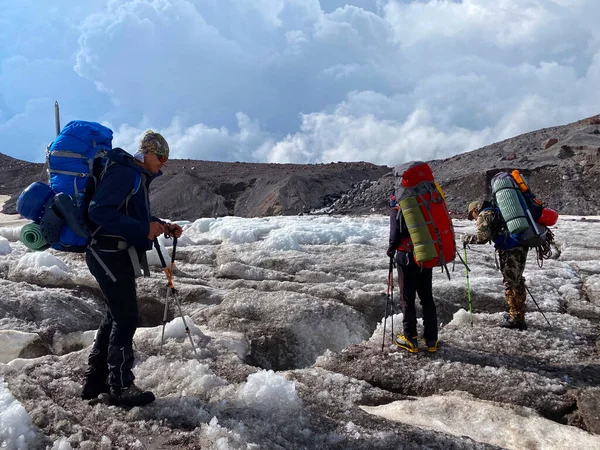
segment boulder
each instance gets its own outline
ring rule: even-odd
[[[565,145],[563,145],[558,149],[554,152],[554,156],[559,159],[566,159],[570,158],[574,156],[574,152],[573,151],[569,146]]]
[[[549,138],[551,139],[547,139],[542,145],[542,149],[547,149],[554,145],[558,142],[558,139],[554,138]]]

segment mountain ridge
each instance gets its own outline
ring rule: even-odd
[[[151,197],[154,214],[176,220],[226,216],[255,217],[302,214],[316,211],[333,214],[357,215],[386,212],[389,192],[394,186],[390,167],[364,162],[345,162],[309,164],[248,163],[174,159],[163,169],[164,174],[153,182]],[[429,161],[436,178],[444,189],[449,209],[459,216],[469,201],[489,197],[489,182],[497,171],[518,169],[526,176],[533,190],[550,206],[563,214],[600,215],[596,192],[600,189],[600,114],[571,123],[528,132],[484,147],[444,159]],[[45,178],[43,164],[24,161],[0,153],[0,194],[12,196],[5,204],[2,212],[14,215],[17,196],[28,184]]]

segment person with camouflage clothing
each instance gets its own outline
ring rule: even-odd
[[[498,250],[501,271],[505,288],[505,296],[509,309],[509,313],[502,327],[511,329],[526,330],[527,326],[525,319],[526,305],[526,295],[525,280],[523,274],[529,249],[520,246],[507,250]],[[476,220],[477,235],[466,234],[462,238],[463,245],[492,243],[504,227],[504,222],[498,210],[488,202],[474,202],[468,204],[468,220]]]

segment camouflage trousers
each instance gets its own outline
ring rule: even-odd
[[[503,277],[503,283],[505,287],[505,295],[509,308],[510,319],[524,321],[526,309],[526,297],[525,280],[523,273],[526,264],[527,254],[529,249],[520,247],[499,252],[500,267]]]

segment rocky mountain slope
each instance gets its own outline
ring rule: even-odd
[[[200,217],[215,217],[231,215],[243,217],[253,217],[297,214],[328,206],[362,180],[376,180],[388,172],[389,168],[362,162],[305,165],[285,164],[227,163],[221,162],[186,160],[172,160],[166,167],[163,175],[154,182],[151,197],[154,213],[160,216],[175,219],[194,219]]]
[[[377,180],[389,171],[388,167],[358,162],[304,165],[292,164],[275,164],[237,163],[173,159],[163,169],[164,174],[152,183],[151,198],[154,214],[161,217],[192,220],[201,217],[218,217],[232,215],[243,217],[253,217],[297,214],[328,206],[356,185],[365,180]],[[19,160],[0,154],[0,194],[11,195],[11,199],[5,203],[3,213],[15,214],[16,199],[22,190],[31,183],[39,180],[46,181],[44,165]]]
[[[542,129],[514,137],[482,148],[445,159],[430,162],[434,174],[444,190],[449,209],[462,214],[469,201],[486,198],[491,194],[489,188],[491,179],[497,172],[518,169],[525,175],[533,191],[550,206],[563,214],[578,214],[591,215],[600,214],[598,191],[600,187],[600,167],[598,163],[600,152],[600,115],[565,125]],[[388,192],[392,189],[394,180],[390,171],[375,182],[357,186],[333,204],[329,211],[342,214],[380,212],[386,212]]]
[[[164,170],[164,175],[154,182],[151,197],[155,214],[162,217],[192,220],[201,217],[215,217],[231,215],[249,217],[298,214],[318,210],[331,213],[354,214],[386,213],[388,192],[394,186],[390,167],[361,162],[300,165],[288,164],[233,163],[191,160],[171,160]],[[600,214],[597,192],[600,187],[600,114],[574,123],[534,131],[449,158],[430,162],[436,177],[445,191],[449,207],[453,212],[462,213],[467,202],[489,196],[489,182],[494,174],[501,170],[520,169],[527,178],[533,190],[549,205],[563,214]],[[15,213],[15,201],[22,189],[32,182],[43,178],[43,165],[26,162],[0,154],[0,194],[8,194],[13,198],[4,205],[4,213]]]

